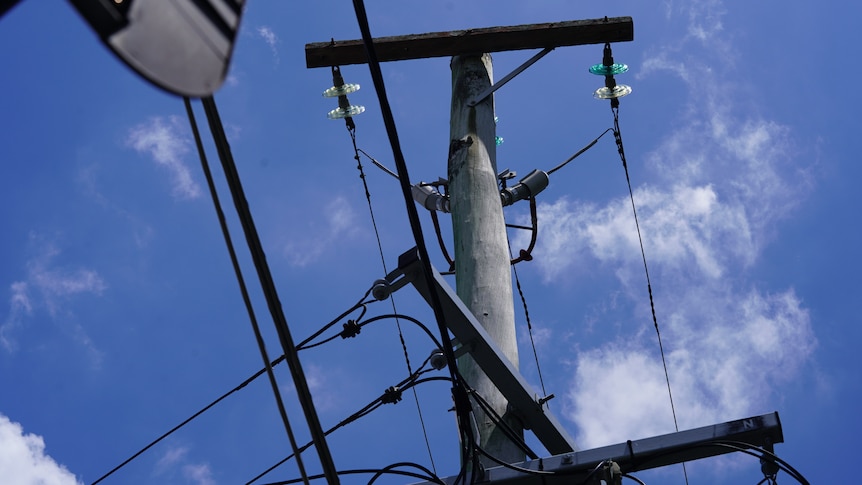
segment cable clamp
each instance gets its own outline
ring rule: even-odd
[[[343,330],[340,334],[342,339],[353,338],[357,336],[361,331],[361,327],[353,320],[348,320],[348,322],[343,324]]]
[[[383,404],[394,404],[402,400],[402,390],[395,386],[392,386],[385,390],[381,400]]]

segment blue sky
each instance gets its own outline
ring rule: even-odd
[[[860,231],[853,193],[861,174],[854,145],[860,96],[852,85],[859,40],[853,5],[703,0],[576,5],[562,1],[508,2],[367,2],[372,32],[377,36],[627,15],[635,21],[635,41],[614,46],[615,59],[631,68],[616,80],[634,88],[621,102],[620,121],[680,427],[686,429],[778,410],[786,439],[775,451],[813,481],[846,465],[861,422],[855,411],[862,388],[858,316]],[[153,439],[261,368],[261,362],[200,168],[181,100],[143,82],[110,54],[67,3],[25,1],[0,20],[0,152],[5,174],[0,181],[0,474],[16,483],[89,484]],[[332,82],[328,69],[305,69],[304,43],[360,37],[350,1],[289,2],[257,1],[247,6],[227,82],[215,95],[292,332],[298,342],[353,304],[384,273],[347,130],[324,116],[336,103],[319,95]],[[610,136],[554,176],[539,201],[540,231],[534,261],[518,265],[545,384],[556,396],[550,407],[583,449],[674,431],[625,179]],[[498,166],[525,174],[534,168],[550,169],[613,125],[609,104],[591,98],[603,81],[586,70],[601,59],[601,45],[557,49],[496,93]],[[103,483],[242,484],[290,453],[269,385],[260,378],[115,474]],[[367,326],[358,339],[334,342],[301,354],[324,429],[338,422],[408,375],[399,338],[391,320]],[[384,77],[413,182],[446,175],[450,84],[448,58],[383,64]],[[384,407],[329,436],[338,468],[379,468],[402,460],[432,466],[411,393],[401,403]],[[458,473],[457,435],[446,384],[430,382],[417,388],[434,464],[441,477]],[[363,159],[387,266],[413,245],[396,181]],[[363,87],[349,99],[368,108],[356,121],[358,146],[394,169],[367,66],[344,66],[344,78]],[[689,464],[690,483],[757,483],[761,477],[757,461],[741,454]],[[272,356],[279,347],[246,251],[240,257]],[[520,302],[515,302],[522,374],[538,388],[539,381]],[[286,368],[276,369],[293,426],[302,442],[309,438]],[[411,288],[395,293],[398,310],[433,325],[433,315]],[[402,322],[412,365],[417,366],[434,347],[421,332]],[[494,54],[495,78],[499,79],[533,54],[527,51]],[[680,466],[637,474],[648,483],[684,483]],[[435,266],[445,268],[426,214],[421,216]],[[529,221],[523,202],[505,210],[509,223]],[[258,483],[299,476],[291,463]],[[239,247],[243,239],[231,208],[228,220]],[[210,162],[218,165],[210,137],[204,131]],[[369,315],[392,311],[388,304],[369,306]],[[512,233],[513,248],[525,247],[525,235]],[[318,470],[313,452],[307,452],[306,466]]]

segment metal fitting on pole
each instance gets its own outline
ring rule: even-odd
[[[541,170],[535,169],[524,177],[517,185],[503,189],[501,192],[501,198],[503,206],[508,206],[519,200],[523,200],[536,195],[545,189],[549,183],[549,178],[547,173]]]

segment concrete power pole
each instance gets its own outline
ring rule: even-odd
[[[492,84],[492,63],[490,54],[454,56],[451,61],[452,89],[449,160],[448,165],[449,192],[453,225],[456,283],[457,294],[472,312],[514,367],[519,367],[514,318],[509,249],[497,177],[495,131],[494,98],[490,96],[473,106],[468,105],[472,99]],[[458,366],[467,383],[482,396],[519,436],[523,437],[522,423],[507,412],[507,401],[493,383],[468,354],[459,359]],[[524,461],[524,452],[510,440],[496,424],[473,403],[477,421],[479,446],[490,454],[507,463]],[[483,457],[482,462],[485,467],[497,465]]]

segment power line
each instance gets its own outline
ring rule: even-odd
[[[632,207],[646,278],[650,305],[652,317],[658,340],[662,363],[664,370],[675,429],[678,433],[679,429],[672,393],[667,365],[660,332],[655,310],[654,301],[643,242],[640,229],[633,195],[633,191],[629,176],[623,143],[619,126],[619,99],[614,97],[611,101],[611,105],[614,121],[613,132],[620,158],[624,169]],[[682,462],[686,485],[688,483],[687,470],[684,462]]]
[[[424,241],[417,209],[413,201],[409,174],[400,144],[394,119],[387,97],[382,73],[373,41],[363,0],[353,0],[354,9],[366,51],[369,69],[381,109],[381,113],[389,140],[410,225],[427,287],[434,288],[431,264],[426,245]],[[458,373],[452,344],[445,321],[439,296],[432,290],[430,300],[443,344],[442,350],[446,356],[450,374],[453,382],[453,394],[460,433],[466,433],[469,429],[469,400]],[[469,450],[465,446],[462,450],[465,459]]]
[[[350,136],[354,151],[354,157],[357,163],[357,167],[365,192],[368,207],[374,232],[375,234],[381,262],[384,274],[388,274],[383,248],[371,200],[371,196],[356,142],[355,125],[352,121],[352,118],[347,118],[347,128]],[[418,396],[414,388],[413,395],[430,462],[436,474],[436,468]],[[408,350],[399,319],[395,317],[397,331],[402,347],[405,361],[408,373],[412,373]],[[391,294],[390,299],[392,309],[394,314],[398,314],[395,301],[395,296]]]
[[[432,377],[419,380],[419,376],[437,369],[423,369],[430,360],[430,356],[421,365],[419,369],[405,379],[387,389],[383,394],[362,408],[324,432],[327,436],[337,430],[367,415],[384,404],[389,403],[397,403],[398,399],[392,399],[392,394],[396,392],[399,393],[409,388],[413,388],[418,385],[426,382],[442,380],[451,381],[448,377]],[[312,443],[310,442],[298,448],[298,451],[287,456],[257,475],[245,484],[250,485],[294,457],[298,457],[300,453],[310,447]]]
[[[231,260],[257,343],[276,401],[279,413],[286,431],[291,447],[296,451],[297,445],[287,414],[265,345],[250,299],[222,209],[202,143],[189,98],[184,96],[184,103],[194,136],[201,163],[207,182]],[[224,163],[225,147],[219,142],[216,127],[221,128],[220,123],[215,123],[217,115],[213,98],[209,98],[212,104],[210,109],[205,99],[204,105],[210,123],[210,127],[221,157]],[[308,483],[307,474],[302,462],[298,460],[297,465],[306,483]],[[227,157],[231,156],[228,148]]]
[[[214,98],[210,96],[202,99],[203,104],[218,153],[234,203],[268,307],[296,388],[297,396],[302,408],[324,472],[330,485],[337,485],[339,480],[334,463],[323,433],[306,379],[294,345],[263,249],[254,223],[217,109]]]

